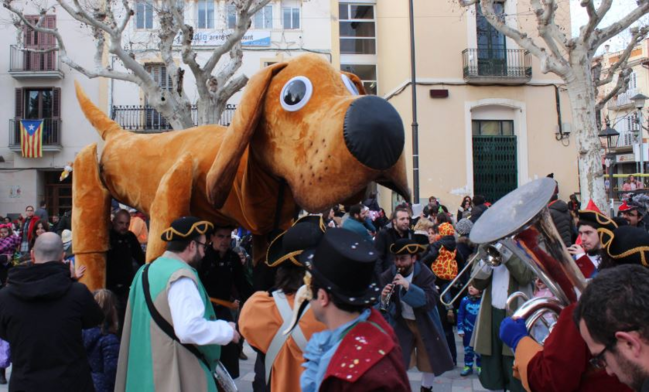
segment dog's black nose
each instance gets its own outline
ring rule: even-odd
[[[365,96],[354,100],[346,112],[344,124],[344,137],[347,147],[354,157],[366,166],[376,170],[385,170],[390,168],[397,162],[403,151],[405,140],[404,129],[400,116],[394,107],[384,99],[374,96]]]

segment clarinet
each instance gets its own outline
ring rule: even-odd
[[[390,292],[386,295],[385,301],[381,301],[380,307],[380,311],[385,312],[389,311],[388,310],[391,297],[394,293],[396,291],[397,285],[393,283],[393,285]],[[403,273],[402,268],[397,268],[397,275]]]

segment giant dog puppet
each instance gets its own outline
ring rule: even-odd
[[[77,264],[87,266],[84,282],[92,289],[103,287],[105,280],[105,254],[108,249],[108,224],[110,197],[148,214],[151,220],[147,260],[151,261],[165,250],[160,234],[177,217],[191,214],[216,223],[241,225],[253,233],[256,255],[263,255],[270,231],[289,226],[298,207],[313,212],[320,212],[334,204],[348,200],[359,200],[369,182],[376,181],[409,198],[405,168],[403,124],[397,112],[386,100],[373,96],[365,96],[362,84],[356,75],[341,73],[318,55],[305,55],[264,68],[250,79],[230,126],[205,125],[185,130],[152,135],[138,135],[123,130],[94,105],[77,84],[77,96],[84,114],[106,142],[98,166],[96,144],[89,145],[79,152],[74,162],[72,223]]]

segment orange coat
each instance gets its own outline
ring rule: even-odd
[[[267,292],[260,291],[256,293],[245,302],[239,318],[239,329],[242,335],[248,342],[252,346],[264,353],[267,352],[273,338],[282,325],[283,321],[272,296]],[[272,368],[271,391],[300,391],[300,377],[303,371],[302,365],[304,361],[303,354],[293,339],[289,337],[284,345],[278,353]],[[308,309],[300,319],[299,325],[305,337],[308,341],[314,333],[320,332],[325,329],[325,325],[316,320],[311,309]],[[294,302],[294,295],[286,295],[292,309]]]

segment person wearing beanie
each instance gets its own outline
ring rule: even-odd
[[[212,223],[190,216],[175,219],[169,228],[162,232],[161,239],[167,243],[167,251],[160,257],[139,269],[132,283],[121,343],[115,387],[115,391],[186,391],[195,390],[217,392],[217,387],[213,374],[219,365],[220,347],[233,341],[238,343],[239,337],[234,323],[217,320],[208,295],[199,279],[196,269],[204,255],[207,247],[206,239],[213,229]]]
[[[456,223],[455,228],[457,235],[456,244],[457,242],[457,253],[461,256],[462,260],[469,260],[471,255],[475,252],[475,248],[473,243],[469,240],[469,236],[474,223],[468,219],[462,219]],[[463,284],[467,283],[464,280]]]

